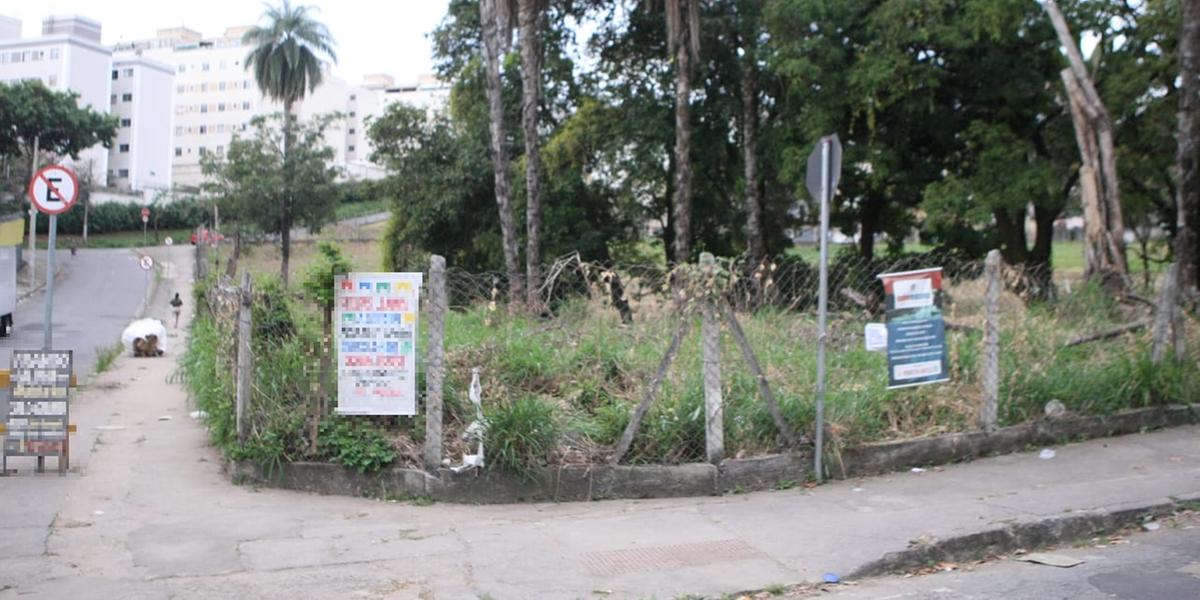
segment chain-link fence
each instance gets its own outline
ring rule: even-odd
[[[719,360],[723,456],[740,457],[774,453],[810,444],[815,432],[818,268],[807,256],[793,255],[760,261],[718,260],[714,267],[597,264],[570,255],[545,266],[538,305],[509,301],[505,274],[446,271],[445,366],[442,454],[452,466],[476,451],[473,438],[483,431],[489,464],[515,468],[540,464],[585,464],[615,460],[636,464],[696,462],[712,458],[703,364]],[[947,252],[866,259],[841,251],[829,260],[826,417],[829,451],[865,442],[979,428],[986,394],[982,381],[987,290],[984,262]],[[1096,414],[1157,403],[1197,401],[1196,327],[1187,328],[1188,317],[1172,316],[1174,358],[1154,361],[1152,343],[1158,288],[1115,291],[1067,269],[1059,272],[1005,265],[995,312],[998,326],[997,421],[1001,426],[1063,413]],[[424,417],[329,418],[335,401],[321,389],[320,353],[325,352],[315,310],[279,289],[254,293],[255,385],[247,435],[258,452],[345,461],[364,435],[387,446],[396,464],[421,465],[425,433]],[[885,299],[880,274],[942,266],[949,382],[900,390],[888,389],[887,355],[864,348],[864,326],[884,320]],[[211,337],[232,349],[231,321],[219,285],[208,287]],[[479,369],[485,420],[479,424],[468,394],[473,369]],[[718,331],[717,353],[704,358],[701,340],[705,312]],[[229,372],[228,359],[217,358],[217,368]],[[326,422],[315,432],[314,410]],[[424,391],[424,367],[417,388]]]

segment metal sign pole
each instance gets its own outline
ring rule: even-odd
[[[823,481],[824,406],[826,391],[826,375],[825,362],[827,327],[828,265],[828,241],[831,170],[831,141],[828,137],[821,140],[820,235],[820,247],[818,325],[817,377],[816,426],[815,474],[818,482]]]
[[[46,286],[43,330],[44,336],[44,349],[48,351],[53,348],[52,339],[52,312],[55,271],[55,255],[57,220],[57,214],[50,214],[49,219],[49,234],[47,256]]]

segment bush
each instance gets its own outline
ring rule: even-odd
[[[211,206],[196,199],[182,199],[171,202],[157,204],[151,207],[152,214],[149,226],[152,230],[157,225],[157,229],[191,229],[212,220]],[[89,234],[100,234],[127,231],[138,231],[142,230],[141,211],[144,205],[137,203],[105,203],[91,205],[88,212]],[[58,233],[72,235],[82,235],[84,211],[80,205],[58,217]],[[38,232],[44,234],[48,232],[48,218],[38,220]]]
[[[485,411],[485,447],[488,464],[499,470],[533,478],[536,467],[544,465],[554,452],[560,435],[560,429],[554,405],[537,397],[529,396],[512,401],[488,406]]]
[[[321,424],[318,442],[321,454],[333,461],[362,473],[371,473],[376,472],[391,464],[397,457],[397,453],[382,431],[372,424],[345,417],[334,417]]]

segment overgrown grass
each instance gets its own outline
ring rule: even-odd
[[[124,351],[124,346],[120,341],[110,347],[96,347],[96,358],[95,373],[100,374],[106,372],[111,368],[115,361]]]
[[[654,297],[634,303],[634,323],[623,326],[616,311],[596,297],[578,297],[556,304],[553,316],[544,318],[481,303],[449,314],[446,321],[445,455],[452,460],[473,449],[461,437],[476,415],[466,397],[472,367],[481,367],[488,467],[526,475],[545,464],[583,464],[606,460],[657,367],[678,320],[673,309]],[[197,318],[184,366],[190,389],[208,418],[214,441],[233,455],[265,462],[304,459],[333,460],[366,473],[396,463],[419,464],[424,419],[324,417],[317,454],[310,454],[307,423],[310,403],[317,395],[318,328],[314,307],[300,304],[269,279],[261,279],[255,317],[256,368],[250,441],[240,446],[233,438],[231,336],[229,319]],[[1146,331],[1070,348],[1064,344],[1073,337],[1146,317],[1145,307],[1117,303],[1100,288],[1076,284],[1052,302],[1030,305],[1008,292],[1001,297],[1001,422],[1008,425],[1040,418],[1046,403],[1056,399],[1076,414],[1098,414],[1171,402],[1200,402],[1200,372],[1194,359],[1151,365]],[[966,326],[946,332],[951,382],[887,391],[886,356],[862,348],[862,329],[869,318],[860,313],[834,312],[830,319],[826,413],[832,450],[868,442],[970,430],[977,426],[981,400],[980,375],[983,281],[949,281],[945,310],[947,321]],[[768,308],[738,316],[790,425],[810,437],[814,434],[817,323],[813,312]],[[705,451],[704,399],[698,321],[687,336],[625,459],[634,463],[677,463],[703,460]],[[750,456],[781,451],[783,443],[733,340],[725,333],[721,341],[726,453],[730,456]],[[1199,337],[1192,326],[1189,346],[1194,354]]]
[[[382,200],[340,204],[336,209],[336,219],[340,221],[356,217],[377,213],[389,212],[391,203],[389,200],[384,199]]]

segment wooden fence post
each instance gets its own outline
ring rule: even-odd
[[[716,312],[713,299],[709,297],[704,300],[702,311],[702,354],[706,425],[706,457],[711,464],[719,464],[724,457],[723,410],[720,357],[720,325]],[[714,277],[716,269],[715,259],[712,253],[701,253],[702,276],[709,282]]]
[[[1170,264],[1165,273],[1162,287],[1157,305],[1153,326],[1152,349],[1151,360],[1153,364],[1161,363],[1166,354],[1168,348],[1167,341],[1168,333],[1172,326],[1172,319],[1177,298],[1177,286],[1179,262]]]
[[[998,306],[1001,283],[1001,256],[998,250],[994,249],[988,252],[985,262],[986,290],[983,361],[982,372],[983,405],[981,415],[981,426],[986,431],[996,431],[997,425],[999,386],[999,337]]]
[[[252,387],[253,363],[253,354],[251,348],[252,318],[252,283],[249,272],[244,272],[241,288],[239,292],[239,307],[237,325],[237,339],[238,347],[236,357],[236,430],[239,443],[245,440],[246,412],[249,406]]]
[[[426,354],[426,422],[424,452],[424,461],[427,471],[434,471],[441,467],[443,458],[443,390],[444,368],[444,335],[445,319],[448,308],[445,274],[445,258],[438,255],[432,255],[430,261],[430,276],[428,302],[429,325]]]

